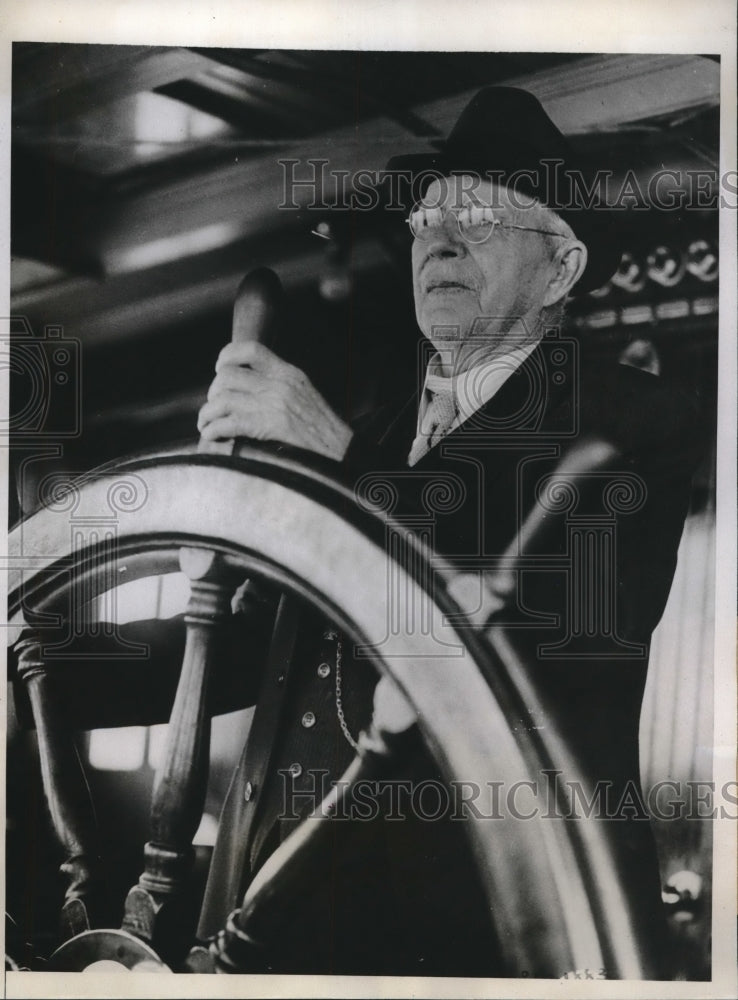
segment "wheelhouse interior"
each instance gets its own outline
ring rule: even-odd
[[[627,246],[620,269],[606,286],[572,303],[565,323],[585,355],[615,358],[680,382],[697,399],[704,446],[668,608],[654,638],[641,730],[643,784],[712,780],[715,459],[718,321],[718,212],[706,177],[717,169],[719,148],[719,61],[711,56],[511,53],[298,51],[28,43],[13,46],[11,217],[11,305],[13,334],[46,344],[41,409],[33,373],[21,363],[12,371],[10,525],[36,506],[51,478],[83,473],[121,456],[196,442],[196,420],[220,349],[229,341],[233,298],[243,274],[261,264],[275,269],[287,293],[276,350],[305,371],[340,414],[357,421],[415,377],[418,346],[409,279],[409,233],[400,218],[388,225],[379,212],[348,212],[345,179],[360,169],[379,172],[392,154],[428,147],[447,133],[467,100],[485,84],[512,84],[530,89],[580,151],[617,179]],[[6,873],[9,946],[26,962],[51,943],[61,897],[58,852],[44,808],[34,731],[10,690],[8,732]],[[139,875],[152,785],[166,727],[159,724],[97,727],[81,732],[79,744],[108,851],[116,861],[119,898]],[[712,837],[710,820],[656,820],[664,901],[682,979],[709,977]],[[242,708],[214,719],[206,805],[195,841],[200,887],[217,829],[219,811],[251,712]],[[173,618],[187,603],[187,580],[175,572],[120,587],[101,601],[118,621]],[[701,183],[704,199],[679,209],[663,207],[667,198],[687,197]],[[658,191],[648,180],[667,169]]]

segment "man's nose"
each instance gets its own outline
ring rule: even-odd
[[[465,256],[468,251],[466,243],[459,231],[455,219],[449,215],[444,221],[443,225],[435,229],[428,243],[428,256],[439,258],[452,258]]]

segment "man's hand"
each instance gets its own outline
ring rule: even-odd
[[[208,400],[199,412],[198,427],[202,439],[212,441],[244,437],[260,440],[273,440],[304,448],[336,460],[342,460],[353,434],[351,428],[337,416],[301,370],[285,362],[260,343],[252,341],[244,343],[231,343],[221,351],[216,366],[216,375],[209,389]]]

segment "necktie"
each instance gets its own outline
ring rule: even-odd
[[[432,380],[428,378],[425,390],[425,405],[419,423],[419,430],[411,449],[407,463],[412,466],[443,438],[455,421],[458,411],[455,395],[450,385],[451,379],[442,379]],[[433,387],[433,380],[444,384],[439,388]]]

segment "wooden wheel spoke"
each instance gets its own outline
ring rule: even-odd
[[[293,900],[311,892],[324,879],[334,845],[336,818],[351,815],[355,792],[366,783],[385,779],[395,772],[417,740],[416,717],[411,707],[388,678],[382,676],[375,691],[373,719],[368,729],[359,735],[357,755],[320,804],[271,855],[253,879],[245,894],[241,907],[230,915],[225,930],[211,943],[210,954],[212,971],[247,971],[264,943],[273,941]],[[191,958],[193,964],[202,963],[201,949],[197,948]],[[343,823],[344,836],[350,840],[353,827]]]
[[[182,549],[179,564],[190,580],[191,592],[184,618],[187,632],[183,662],[168,728],[163,760],[156,776],[152,801],[150,840],[144,848],[145,868],[137,884],[127,896],[122,928],[153,944],[165,956],[176,950],[187,928],[178,924],[179,897],[186,888],[194,859],[192,844],[204,807],[209,764],[210,720],[206,710],[209,685],[217,662],[219,629],[231,615],[231,598],[239,579],[233,568],[217,553],[200,550]]]

